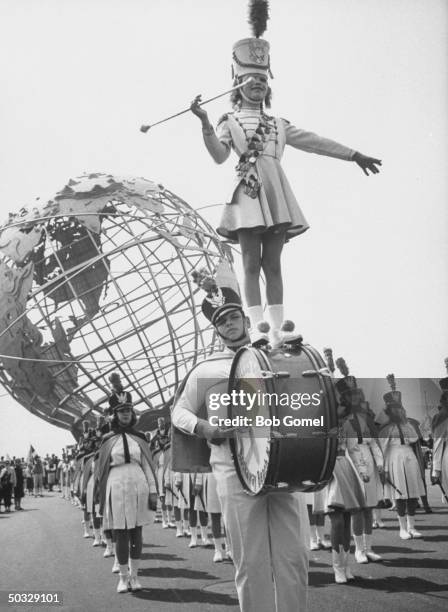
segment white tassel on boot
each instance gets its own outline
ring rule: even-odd
[[[355,543],[356,548],[355,551],[355,558],[356,562],[361,564],[368,563],[368,559],[364,551],[364,540],[363,535],[353,535],[353,536]]]
[[[411,537],[414,538],[423,538],[422,534],[415,529],[415,517],[413,516],[407,515],[407,530]]]
[[[374,552],[373,553],[372,546],[372,535],[370,534],[364,534],[365,552],[365,554],[369,561],[377,562],[382,561],[382,557]]]
[[[333,549],[332,552],[332,557],[333,567],[335,578],[335,582],[338,584],[344,584],[348,581],[345,572],[344,564],[346,559],[344,558],[345,554],[342,546],[339,547],[339,552]]]
[[[135,559],[129,558],[129,567],[130,571],[129,580],[129,587],[132,592],[138,591],[142,589],[142,586],[138,579],[138,571],[140,564],[140,559]]]
[[[128,565],[126,564],[124,565],[119,565],[119,581],[116,589],[118,593],[124,593],[128,592],[128,578],[129,580],[128,571]]]
[[[223,538],[213,538],[213,541],[215,549],[213,560],[214,563],[222,562],[224,560],[223,555]]]
[[[399,526],[400,524],[400,530],[399,535],[401,539],[406,540],[411,539],[412,537],[410,533],[408,532],[407,527],[406,518],[407,517],[403,516],[404,517],[398,516]]]
[[[209,546],[213,543],[212,542],[209,537],[208,532],[208,527],[206,526],[202,526],[200,527],[201,537],[201,542],[202,546]]]
[[[197,527],[195,526],[191,526],[190,529],[191,534],[191,538],[189,544],[188,543],[189,548],[193,548],[197,547],[198,543],[197,542]]]

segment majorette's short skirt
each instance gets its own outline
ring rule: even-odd
[[[387,450],[385,460],[385,468],[389,473],[390,479],[397,488],[401,491],[401,495],[390,485],[386,483],[385,488],[385,494],[388,499],[402,499],[417,498],[425,494],[425,491],[417,459],[411,447],[407,445],[394,445]]]
[[[244,192],[244,187],[241,183],[235,190],[230,203],[225,205],[224,211],[219,225],[216,232],[231,242],[238,242],[237,230],[242,229],[251,229],[255,232],[262,233],[269,231],[286,232],[286,240],[305,232],[309,227],[278,160],[269,156],[261,156],[257,162],[258,175],[261,181],[261,186],[258,197],[252,198]]]
[[[366,472],[369,477],[369,481],[367,482],[362,481],[362,485],[366,502],[366,507],[373,508],[377,506],[379,501],[384,498],[383,488],[375,462],[371,451],[369,445],[365,444],[359,444],[359,448],[363,451],[363,456],[366,463],[365,468]]]
[[[324,507],[324,512],[329,513],[335,510],[341,510],[349,512],[357,511],[366,507],[366,502],[364,494],[363,484],[353,464],[349,458],[345,456],[337,456],[334,471],[331,479],[326,488],[326,495]]]
[[[144,473],[140,465],[136,463],[126,463],[111,468],[108,477],[106,491],[106,502],[103,517],[103,528],[108,529],[129,529],[149,523],[152,518],[148,507],[149,487]]]

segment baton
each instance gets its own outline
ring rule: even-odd
[[[385,481],[394,488],[397,493],[402,497],[403,497],[403,495],[402,493],[390,479],[385,476]]]
[[[142,133],[146,133],[149,129],[155,126],[168,121],[174,118],[186,113],[191,112],[190,107],[177,113],[158,121],[155,123],[147,125],[141,125],[140,130]],[[254,80],[251,76],[250,78],[230,89],[224,92],[206,100],[197,105],[202,106],[208,103],[226,95],[242,87],[248,83]]]
[[[180,493],[186,505],[188,505],[187,502],[187,501],[181,489],[179,489],[179,493]]]

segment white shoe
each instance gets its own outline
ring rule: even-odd
[[[111,573],[119,573],[120,569],[120,566],[117,558],[115,556],[115,560],[111,571],[113,572]]]
[[[172,521],[169,521],[168,523],[168,527],[171,528],[176,528],[176,524]]]
[[[94,540],[92,544],[93,547],[96,547],[101,546],[101,535],[99,530],[94,530]]]
[[[223,562],[223,560],[224,560],[222,551],[218,550],[215,550],[213,561],[215,563]]]
[[[356,536],[358,535],[354,535],[353,537],[355,542],[356,549],[355,550],[355,559],[357,563],[363,564],[368,563],[368,559],[364,551],[364,539],[362,535]]]
[[[406,517],[404,517],[398,516],[399,523],[400,527],[399,537],[404,540],[408,540],[412,538],[412,537],[408,531],[406,519]]]
[[[384,528],[385,526],[384,522],[381,520],[377,520],[377,524],[378,528]]]
[[[330,540],[328,536],[324,536],[322,540],[321,538],[320,544],[323,549],[328,550],[332,548],[331,540]]]
[[[120,574],[119,579],[119,581],[117,587],[117,593],[127,593],[128,591],[128,575],[126,574]]]
[[[270,329],[269,323],[265,321],[260,321],[255,328],[250,330],[250,337],[251,343],[255,348],[260,348],[269,344],[269,337],[268,333]]]
[[[225,558],[228,560],[233,561],[233,558],[232,553],[230,549],[226,549],[225,552]]]
[[[129,561],[130,574],[129,575],[129,587],[132,592],[138,591],[142,589],[142,586],[138,579],[138,570],[140,563],[140,559],[134,559],[130,558]]]
[[[191,527],[190,529],[191,537],[190,541],[188,545],[189,548],[193,548],[197,547],[198,543],[197,542],[197,527]]]
[[[208,531],[207,527],[201,527],[200,532],[201,530],[201,545],[204,546],[208,546],[212,545],[212,541],[210,539],[208,535]]]
[[[86,530],[85,529],[83,536],[83,538],[90,538],[90,533]]]
[[[143,587],[139,581],[137,576],[130,576],[129,579],[129,587],[131,591],[132,592],[141,591]]]
[[[352,574],[349,563],[350,555],[350,551],[345,551],[341,554],[343,554],[343,559],[344,563],[343,563],[345,574],[347,581],[351,581],[355,580],[355,576]]]
[[[407,530],[411,537],[416,539],[424,537],[422,535],[422,534],[415,529],[415,518],[416,517],[407,515]]]
[[[369,561],[376,562],[382,561],[382,557],[374,552],[373,553],[372,546],[372,535],[370,534],[364,534],[364,542],[365,546],[364,550],[365,554]]]
[[[310,543],[310,549],[311,551],[315,551],[320,549],[320,546],[317,540],[316,539],[312,539]]]
[[[340,553],[332,549],[333,571],[334,569],[335,582],[338,584],[343,584],[347,583],[347,579],[344,566],[344,553],[343,548],[344,547],[340,546]]]
[[[107,545],[103,555],[105,558],[112,557],[114,554],[113,548],[111,546]]]

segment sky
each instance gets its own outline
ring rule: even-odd
[[[330,345],[337,356],[344,356],[352,372],[359,377],[383,377],[391,371],[398,377],[442,377],[445,372],[443,361],[448,354],[448,313],[447,64],[448,5],[442,0],[271,0],[271,17],[265,37],[271,43],[273,114],[384,161],[380,175],[367,177],[353,164],[287,148],[282,164],[311,229],[285,246],[283,260],[286,316],[293,319],[306,340],[320,350]],[[52,195],[73,176],[94,171],[144,177],[164,185],[197,209],[216,227],[233,180],[236,158],[218,167],[204,150],[198,118],[187,114],[142,134],[138,127],[186,108],[198,92],[207,98],[231,88],[231,44],[249,34],[246,18],[246,0],[143,0],[0,0],[0,220],[41,195]],[[72,442],[71,434],[45,424],[3,394],[0,406],[0,453],[23,455],[31,442],[39,452],[59,452],[63,445]],[[207,106],[213,124],[230,107],[226,97]]]

